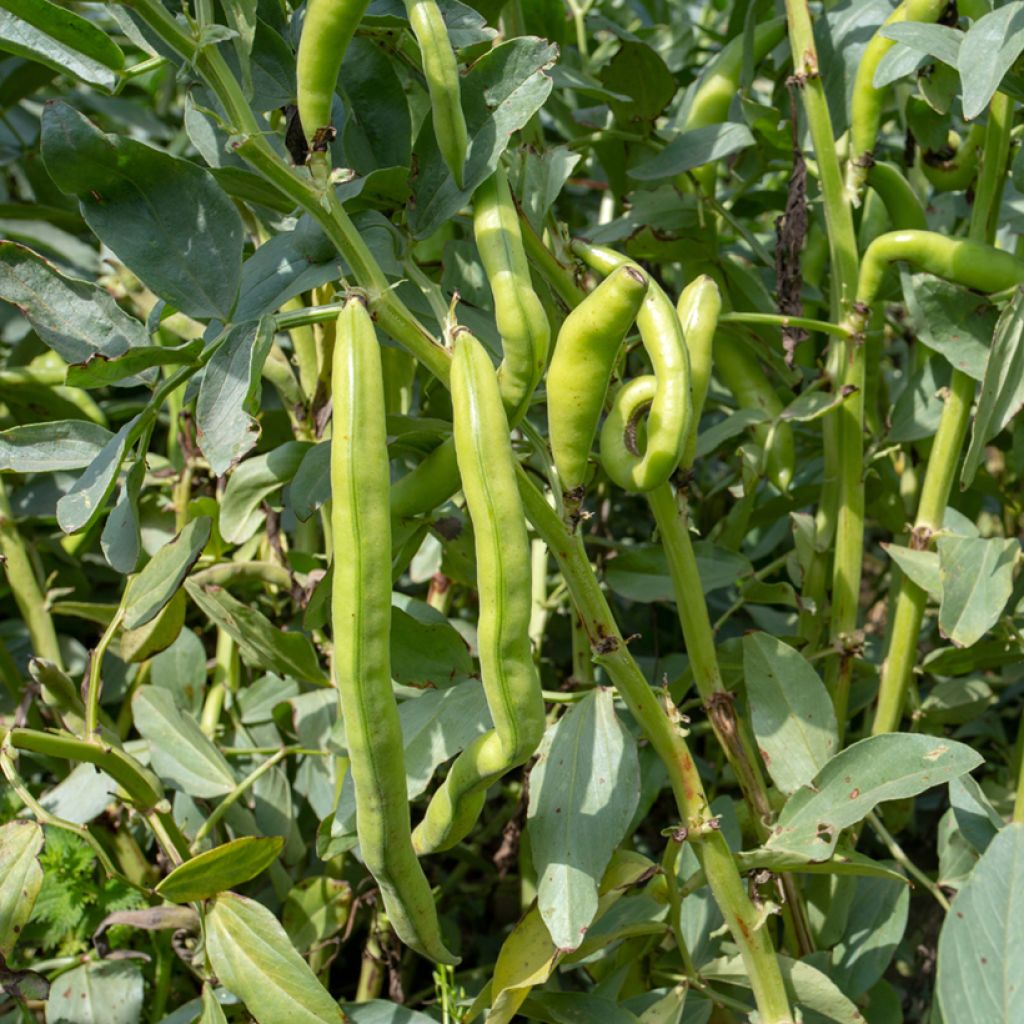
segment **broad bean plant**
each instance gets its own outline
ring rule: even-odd
[[[472,1024],[740,1024],[1012,1024],[1024,1021],[1024,580],[1019,571],[1024,486],[1024,162],[1016,104],[1024,100],[1024,0],[0,0],[0,603],[0,1024]]]

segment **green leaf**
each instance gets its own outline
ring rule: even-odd
[[[122,382],[126,379],[140,374],[152,367],[195,363],[204,346],[202,339],[196,339],[177,346],[147,346],[137,347],[117,356],[109,356],[99,351],[92,355],[84,362],[68,366],[66,382],[70,386],[87,389],[108,386]]]
[[[270,452],[250,458],[237,467],[229,479],[221,500],[218,524],[221,535],[228,543],[239,544],[249,539],[259,528],[265,518],[262,509],[262,503],[291,480],[311,447],[307,442],[289,441]]]
[[[344,1024],[346,1018],[338,1005],[320,983],[306,962],[293,947],[286,933],[274,915],[258,902],[232,893],[225,893],[216,897],[206,917],[207,933],[207,950],[213,969],[220,981],[244,1002],[246,1008],[260,1024]]]
[[[146,460],[139,457],[127,473],[114,507],[107,518],[100,538],[101,548],[104,557],[112,568],[125,575],[135,572],[141,552],[141,530],[138,511],[138,500],[145,479]]]
[[[942,583],[942,596],[939,613],[939,627],[941,632],[958,646],[969,647],[981,639],[998,621],[1013,590],[1013,571],[1020,553],[1020,543],[1015,539],[959,537],[939,537],[937,545]]]
[[[24,473],[84,469],[91,463],[113,436],[109,430],[88,420],[54,420],[43,423],[19,425],[0,432],[0,470]]]
[[[124,67],[124,55],[113,39],[94,23],[48,0],[4,0],[0,6],[0,49],[43,64],[62,74],[71,74],[85,82],[112,91],[117,81],[116,71]]]
[[[349,918],[353,900],[352,887],[348,882],[324,875],[304,878],[290,890],[282,908],[282,924],[296,948],[304,954],[314,945],[330,939],[344,928]]]
[[[328,680],[320,666],[316,652],[309,638],[299,632],[279,630],[258,610],[238,601],[222,588],[214,585],[204,587],[186,579],[185,589],[200,608],[212,621],[234,639],[243,658],[251,664],[283,676],[290,675],[299,680],[320,685],[328,685]]]
[[[151,659],[149,670],[149,681],[155,686],[171,693],[179,707],[185,711],[198,712],[201,707],[203,691],[207,672],[206,666],[207,656],[202,641],[190,628],[182,631],[172,645]]]
[[[822,680],[802,655],[790,646],[763,632],[755,632],[743,637],[743,666],[753,729],[765,764],[778,789],[788,795],[810,782],[837,749],[836,720],[831,700]]]
[[[924,273],[912,273],[903,269],[901,273],[902,288],[913,331],[926,346],[942,355],[953,367],[980,382],[984,376],[990,346],[999,316],[999,310],[984,297],[958,285]]]
[[[861,877],[857,881],[843,938],[832,950],[830,976],[847,996],[857,999],[871,988],[884,974],[905,931],[909,912],[910,892],[907,883],[886,878]]]
[[[210,537],[212,521],[208,516],[200,516],[187,524],[176,537],[159,549],[144,568],[130,583],[125,600],[124,628],[130,630],[135,629],[152,620],[177,592],[186,576],[200,556]]]
[[[942,601],[942,582],[939,556],[936,552],[905,547],[894,544],[882,544],[883,548],[910,580],[929,595],[933,600]]]
[[[196,1024],[228,1024],[227,1018],[224,1012],[212,986],[208,983],[204,983],[201,999],[202,1013]]]
[[[378,999],[374,999],[366,1002],[356,1003],[343,1003],[342,1007],[351,1024],[434,1024],[434,1018],[404,1006]]]
[[[719,422],[699,433],[696,453],[698,457],[706,457],[727,441],[746,432],[749,428],[769,420],[768,416],[762,409],[740,409],[731,413]]]
[[[921,703],[921,712],[928,724],[960,724],[973,720],[998,701],[990,685],[983,678],[951,678],[938,681]]]
[[[416,237],[423,238],[432,234],[458,212],[470,198],[473,191],[492,173],[515,132],[522,128],[547,99],[552,87],[551,80],[546,73],[557,57],[557,48],[540,39],[519,37],[497,45],[474,63],[461,82],[462,99],[470,140],[465,170],[465,190],[459,190],[440,156],[431,118],[427,118],[417,139],[416,150],[419,160],[413,203],[409,210],[409,223]]]
[[[393,680],[397,683],[422,689],[445,689],[461,683],[473,676],[473,661],[464,637],[442,615],[421,603],[409,601],[405,606],[409,611],[393,605],[391,615],[391,672]]]
[[[639,1024],[636,1015],[610,999],[588,992],[533,992],[524,1002],[520,1012],[526,1019],[551,1024],[584,1024],[598,1020],[604,1024]]]
[[[958,828],[969,844],[981,855],[986,851],[992,840],[1003,827],[1003,819],[993,807],[975,779],[970,775],[952,780],[949,785],[949,795],[951,807]]]
[[[653,47],[634,37],[622,40],[614,56],[602,69],[600,75],[602,85],[613,94],[607,98],[619,128],[628,131],[649,134],[658,117],[664,112],[677,90],[678,84],[663,59]]]
[[[185,903],[201,901],[245,883],[260,874],[276,860],[284,846],[285,840],[283,836],[257,837],[246,836],[231,841],[199,854],[179,865],[157,884],[155,891],[165,899],[174,903]]]
[[[149,337],[143,324],[123,311],[108,292],[99,286],[64,275],[42,257],[28,248],[11,241],[0,241],[0,298],[17,306],[29,320],[41,340],[70,364],[84,362],[98,352],[113,358],[134,347],[149,346]],[[122,384],[134,386],[140,382],[128,380]]]
[[[140,734],[148,741],[152,768],[161,779],[171,786],[195,797],[208,798],[226,795],[234,789],[237,780],[224,756],[201,730],[195,720],[177,708],[171,693],[153,686],[146,685],[139,688],[132,701],[134,723]]]
[[[105,134],[63,101],[53,101],[45,108],[42,121],[42,154],[48,172],[63,193],[78,196],[84,218],[92,230],[151,290],[191,317],[228,319],[239,290],[243,233],[239,212],[208,172],[193,162],[171,156],[133,139]]]
[[[616,716],[611,690],[602,688],[593,690],[562,717],[552,731],[549,743],[532,770],[527,821],[534,864],[538,875],[538,909],[555,945],[564,951],[579,947],[597,911],[599,882],[613,852],[624,837],[637,805],[639,790],[639,765],[634,737],[623,729]]]
[[[289,500],[293,512],[300,521],[305,522],[330,498],[330,441],[316,443],[306,451],[292,481]]]
[[[964,33],[950,26],[910,21],[903,21],[880,27],[879,34],[883,37],[902,43],[921,54],[933,57],[951,67],[956,68],[960,49]]]
[[[1016,0],[984,15],[972,24],[960,46],[957,58],[957,65],[963,84],[962,100],[964,117],[970,120],[982,113],[999,87],[1006,73],[1024,50],[1024,2]]]
[[[836,1024],[863,1024],[864,1018],[855,1005],[826,974],[804,961],[798,961],[779,955],[777,960],[786,988],[794,1002],[801,1010],[814,1012],[816,1021],[822,1020]],[[747,988],[751,988],[751,982],[741,957],[733,957],[714,961],[701,967],[701,975],[711,981],[717,980]]]
[[[273,342],[273,320],[265,319],[240,324],[230,329],[207,365],[200,388],[196,406],[197,440],[215,475],[223,475],[255,445],[260,435],[260,427],[254,416],[259,411],[262,369]]]
[[[910,797],[972,770],[983,762],[983,758],[965,744],[919,734],[893,733],[869,737],[854,744],[832,757],[811,783],[794,793],[785,804],[766,844],[767,848],[793,853],[815,861],[825,860],[831,855],[842,830],[860,821],[880,802]]]
[[[1024,401],[1024,288],[1018,288],[1000,317],[996,327],[973,422],[971,439],[961,472],[961,489],[969,487],[983,458],[986,443],[1006,427],[1019,411]]]
[[[753,135],[744,124],[726,122],[697,128],[679,134],[657,155],[629,169],[629,177],[639,181],[650,181],[677,176],[701,166],[718,161],[738,151],[753,145],[755,141]]]
[[[955,899],[941,931],[938,946],[937,992],[944,1020],[958,1024],[989,1024],[996,1021],[1024,1020],[1024,918],[1021,909],[1024,898],[1024,824],[1014,822],[1004,827],[991,843]]]
[[[74,533],[90,525],[103,510],[114,487],[124,459],[129,441],[139,421],[138,416],[127,423],[105,444],[73,486],[57,503],[56,510],[58,524],[65,533]]]
[[[39,863],[38,856],[43,844],[43,830],[37,823],[24,819],[17,819],[0,826],[0,957],[10,957],[22,929],[29,920],[43,880],[43,871]]]
[[[159,653],[171,645],[181,632],[184,622],[187,606],[187,602],[184,592],[178,588],[155,615],[144,624],[134,629],[122,629],[120,636],[120,658],[128,664],[140,663]]]
[[[144,996],[144,981],[141,969],[138,965],[129,961],[102,960],[89,962],[60,975],[60,983],[52,986],[46,1008],[46,1024],[138,1024],[141,1018]]]

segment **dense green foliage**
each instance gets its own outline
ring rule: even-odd
[[[999,1024],[1024,1020],[1024,578],[1019,571],[1024,461],[1024,175],[1015,105],[1024,100],[1024,0],[733,0],[125,0],[0,0],[0,556],[0,1024],[265,1024],[466,1022]]]

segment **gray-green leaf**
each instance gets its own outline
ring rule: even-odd
[[[634,737],[623,729],[616,716],[611,690],[595,689],[570,709],[555,726],[548,747],[531,772],[528,827],[534,861],[538,876],[538,909],[555,945],[564,951],[578,948],[598,908],[598,884],[614,850],[622,840],[634,813],[639,793],[639,764]]]
[[[1011,594],[1013,586],[1013,571],[1020,553],[1020,543],[1015,539],[956,537],[940,537],[937,544],[942,584],[942,596],[939,613],[939,630],[958,646],[969,647],[978,641],[996,624]]]
[[[842,830],[860,821],[878,804],[884,801],[910,797],[972,770],[982,763],[982,757],[963,743],[919,734],[893,733],[869,737],[854,744],[832,757],[811,783],[792,795],[783,808],[766,844],[768,848],[794,853],[813,861],[825,860],[831,855]]]
[[[822,680],[802,655],[790,646],[763,632],[756,632],[743,637],[743,665],[754,732],[767,768],[775,784],[783,793],[790,794],[809,782],[835,752],[837,745],[836,722],[832,702]]]
[[[14,819],[0,827],[0,956],[6,958],[10,956],[23,926],[30,918],[43,878],[43,872],[37,857],[43,845],[43,833],[40,825],[25,819]]]

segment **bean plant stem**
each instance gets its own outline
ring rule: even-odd
[[[834,547],[832,637],[852,631],[856,624],[863,545],[863,464],[862,441],[863,400],[863,351],[860,339],[837,340],[831,345],[826,367],[835,388],[860,381],[859,390],[823,422],[825,477],[817,519],[814,562],[826,560],[830,546]],[[858,255],[851,207],[848,203],[820,71],[807,0],[786,0],[787,23],[794,66],[794,79],[800,90],[817,164],[831,260],[831,318],[841,324],[853,303],[857,285]],[[817,591],[804,593],[809,603],[813,601],[817,626],[803,631],[811,640],[819,630],[824,608],[825,573],[812,564],[806,579]]]
[[[689,531],[687,511],[670,484],[666,483],[648,492],[647,497],[655,519],[668,565],[687,653],[695,682],[715,735],[737,777],[746,800],[751,809],[756,835],[762,843],[768,838],[768,826],[773,813],[759,758],[742,720],[733,707],[734,696],[725,687],[718,662],[713,633]],[[783,878],[787,898],[785,907],[801,956],[814,950],[802,898],[792,876],[786,874]]]
[[[0,553],[3,557],[5,574],[16,603],[28,630],[30,641],[36,655],[54,663],[59,668],[64,668],[56,632],[44,594],[38,582],[29,552],[14,523],[4,482],[0,481]]]
[[[955,368],[925,471],[916,519],[911,534],[910,546],[923,551],[931,545],[932,537],[942,526],[968,425],[975,392],[975,381]],[[893,606],[890,647],[882,668],[877,708],[872,727],[873,734],[890,732],[898,728],[916,660],[917,649],[927,598],[925,591],[904,574]],[[993,242],[1008,157],[1013,115],[1013,99],[997,92],[990,104],[981,167],[968,235],[973,241]]]
[[[670,717],[675,707],[663,708],[628,650],[586,556],[581,537],[571,532],[520,468],[520,490],[528,517],[555,557],[588,635],[596,662],[604,668],[666,768],[684,828],[688,830],[711,889],[746,965],[761,1017],[765,1024],[782,1024],[793,1020],[778,964],[767,929],[759,926],[758,916],[721,832],[710,822],[708,801],[679,724]]]

